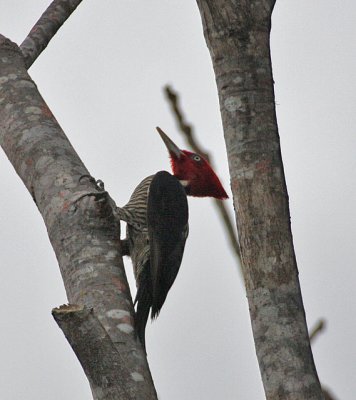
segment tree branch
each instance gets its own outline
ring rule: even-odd
[[[20,48],[24,56],[26,68],[29,69],[33,63],[46,47],[59,29],[75,10],[82,0],[54,0],[36,23],[26,38],[20,46]]]
[[[287,400],[304,399],[323,400],[323,395],[311,351],[300,287],[291,231],[288,197],[284,175],[276,117],[270,50],[271,15],[275,1],[269,0],[197,0],[202,20],[205,37],[214,67],[228,157],[235,211],[240,243],[246,289],[257,356],[267,400],[283,399]]]
[[[318,335],[323,331],[324,331],[326,327],[326,323],[324,319],[320,319],[315,325],[309,334],[310,342],[313,342]]]
[[[321,333],[325,330],[326,326],[326,322],[324,319],[320,319],[314,326],[311,330],[309,334],[310,341],[312,344],[319,335]],[[336,400],[336,398],[326,389],[324,385],[323,384],[322,389],[325,399],[326,400]]]
[[[0,35],[0,143],[16,171],[29,191],[44,219],[51,243],[56,254],[69,302],[93,309],[96,317],[105,329],[114,346],[120,354],[123,362],[131,377],[123,381],[130,384],[125,390],[132,395],[124,399],[157,399],[145,355],[134,333],[133,320],[133,307],[121,255],[120,238],[120,226],[113,214],[112,201],[108,195],[90,179],[81,179],[90,175],[39,93],[35,84],[28,75],[21,51],[15,44]],[[135,376],[142,376],[144,380],[134,380]],[[117,381],[118,391],[122,384]],[[111,399],[110,395],[101,399]]]
[[[172,87],[167,85],[164,89],[166,97],[171,107],[172,112],[180,131],[188,144],[196,153],[200,154],[209,161],[210,165],[214,168],[214,164],[210,154],[198,144],[194,131],[193,126],[187,122],[179,104],[179,97]],[[234,225],[228,213],[225,203],[220,200],[214,199],[214,203],[222,220],[230,241],[230,244],[234,252],[240,269],[241,269],[241,260],[240,249]]]
[[[335,396],[328,390],[324,387],[323,388],[324,400],[337,400]]]
[[[126,367],[123,359],[102,325],[92,310],[83,306],[73,305],[65,305],[52,310],[52,315],[63,332],[78,358],[84,370],[89,381],[95,399],[128,399],[135,398],[133,393],[129,390],[132,380],[141,381],[145,378],[139,373],[132,373]]]

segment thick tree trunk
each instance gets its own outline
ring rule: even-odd
[[[157,399],[145,355],[134,333],[133,320],[133,308],[121,256],[119,223],[115,220],[110,199],[107,193],[99,190],[88,177],[88,172],[40,95],[34,83],[27,73],[22,53],[15,44],[0,35],[0,143],[12,164],[29,191],[43,217],[50,239],[58,260],[69,302],[86,307],[87,313],[75,307],[65,317],[67,322],[65,332],[69,342],[74,336],[76,345],[75,351],[88,376],[95,399]],[[58,323],[61,319],[61,311],[54,314]],[[83,346],[86,336],[88,346]],[[116,360],[111,366],[109,360]],[[101,334],[105,331],[107,336]]]
[[[275,0],[197,0],[202,19],[205,37],[211,56],[215,73],[228,156],[235,210],[240,242],[246,288],[257,355],[267,400],[324,399],[311,352],[298,277],[298,273],[291,234],[288,198],[284,176],[276,118],[269,41],[270,37],[271,15]]]

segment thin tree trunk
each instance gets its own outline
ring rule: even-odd
[[[201,15],[206,40],[211,56],[215,73],[229,163],[236,218],[239,234],[244,274],[255,345],[267,400],[324,399],[312,356],[299,283],[298,274],[292,239],[287,191],[285,182],[276,117],[269,41],[270,37],[271,15],[275,0],[197,0]]]
[[[134,333],[132,303],[121,256],[119,223],[113,216],[112,201],[106,192],[100,190],[88,176],[88,172],[45,103],[27,72],[23,55],[16,45],[0,35],[0,143],[12,164],[29,191],[44,219],[50,240],[57,257],[69,302],[74,305],[86,306],[72,309],[67,315],[71,317],[64,331],[69,341],[74,337],[77,344],[75,350],[90,381],[94,399],[153,399],[157,399],[145,355]],[[63,310],[55,314],[58,324],[61,317]],[[82,346],[87,336],[87,346]],[[111,366],[109,360],[116,360]],[[104,339],[102,331],[107,333]]]

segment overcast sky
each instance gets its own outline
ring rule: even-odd
[[[209,54],[203,37],[200,17],[194,0],[106,1],[84,0],[29,71],[49,106],[92,175],[103,180],[112,197],[121,205],[125,204],[137,183],[144,177],[161,169],[169,169],[167,153],[154,127],[160,125],[178,145],[184,147],[162,93],[163,84],[170,83],[180,92],[187,118],[193,123],[202,144],[213,153],[218,173],[230,194],[229,177],[215,82]],[[355,247],[356,95],[356,3],[352,0],[338,2],[327,0],[278,0],[273,14],[272,54],[279,128],[291,210],[292,228],[307,319],[310,327],[321,317],[327,319],[327,330],[314,342],[313,351],[320,380],[341,400],[354,400],[356,391],[356,288]],[[147,327],[147,348],[152,373],[161,400],[263,399],[264,395],[252,338],[246,296],[234,258],[210,199],[190,199],[190,234],[180,272],[157,321]],[[7,400],[88,400],[91,395],[86,378],[70,347],[51,316],[51,309],[67,301],[58,266],[41,217],[31,198],[4,154],[0,151],[0,174],[2,185],[0,204],[0,297],[3,315],[0,333],[0,397]],[[1,0],[0,32],[19,44],[48,5],[49,0]],[[134,287],[130,263],[125,259],[130,284]]]

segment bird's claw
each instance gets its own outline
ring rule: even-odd
[[[87,196],[94,196],[98,201],[102,198],[107,196],[108,194],[105,190],[103,181],[101,180],[96,180],[95,178],[88,174],[84,174],[79,177],[79,184],[85,177],[91,183],[95,186],[95,191],[87,191],[79,193],[79,195],[73,200],[73,204],[77,203],[78,201]]]
[[[90,183],[94,184],[97,190],[101,192],[105,192],[105,186],[103,181],[99,179],[97,181],[95,178],[88,174],[83,174],[85,175],[80,176],[79,181],[80,184],[81,182],[81,180],[85,178],[87,178]]]
[[[96,180],[96,186],[97,186],[99,190],[104,191],[105,191],[105,186],[103,181],[99,179],[100,180]]]

